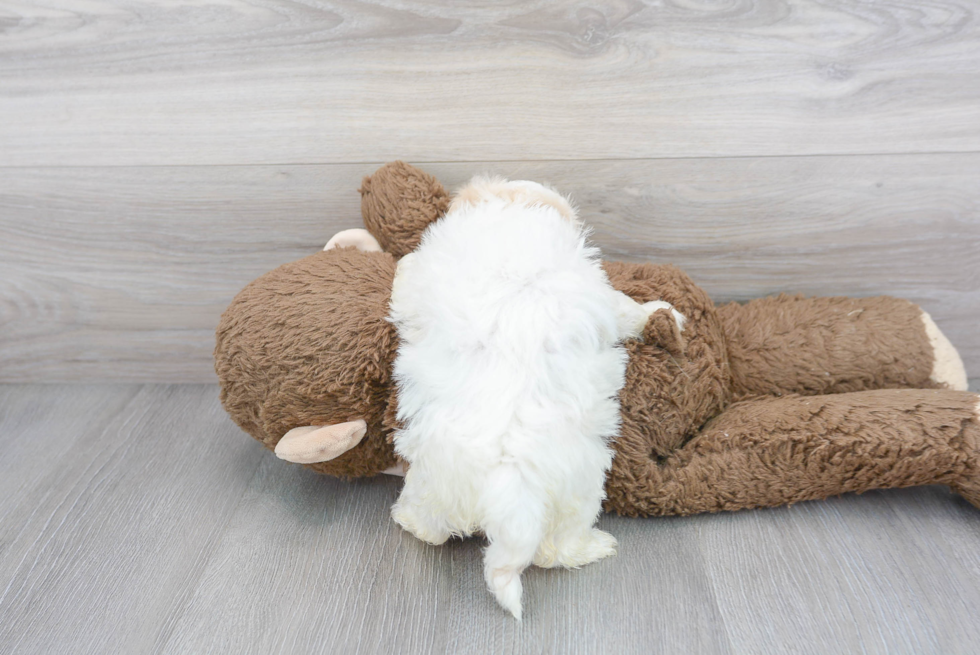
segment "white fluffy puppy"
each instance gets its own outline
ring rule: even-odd
[[[619,341],[639,336],[651,312],[671,306],[661,300],[641,305],[613,289],[570,204],[555,192],[532,182],[477,178],[459,193],[446,216],[428,228],[418,249],[398,262],[389,314],[401,338],[393,373],[399,388],[397,415],[403,426],[394,436],[395,451],[409,463],[404,488],[391,513],[398,524],[426,542],[440,545],[450,537],[482,531],[490,541],[485,553],[485,579],[501,605],[519,619],[522,615],[520,574],[528,565],[577,567],[615,554],[616,539],[593,527],[604,499],[604,479],[613,457],[607,442],[617,435],[620,421],[618,393],[624,382],[627,356]]]

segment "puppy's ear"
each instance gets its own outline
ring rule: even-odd
[[[328,241],[323,250],[325,251],[342,247],[355,247],[359,250],[366,252],[379,252],[383,250],[377,240],[366,230],[362,228],[355,228],[341,231],[337,233]]]
[[[306,464],[329,461],[338,457],[358,444],[366,433],[367,427],[365,420],[359,420],[325,426],[306,426],[294,428],[281,438],[275,449],[276,456],[290,462]]]

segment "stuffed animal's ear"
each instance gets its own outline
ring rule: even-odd
[[[324,248],[324,252],[335,248],[353,246],[362,251],[369,252],[380,252],[382,249],[377,240],[366,230],[362,228],[356,228],[341,231],[335,234],[327,243]]]
[[[396,161],[384,165],[372,175],[363,179],[360,191],[362,198],[361,206],[364,223],[370,233],[375,236],[383,249],[398,259],[416,248],[426,227],[445,213],[449,205],[449,194],[434,176],[402,162]]]
[[[290,462],[305,464],[329,461],[343,454],[358,444],[366,433],[367,427],[365,420],[360,420],[325,426],[307,426],[294,428],[281,438],[275,449],[276,456]]]

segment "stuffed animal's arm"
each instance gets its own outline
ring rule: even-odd
[[[630,459],[620,446],[607,481],[607,509],[627,515],[681,515],[779,505],[852,492],[919,485],[947,484],[980,509],[980,395],[961,391],[897,389],[816,396],[761,397],[734,404],[671,456],[655,462],[645,453]]]
[[[957,352],[922,309],[910,302],[892,297],[856,298],[837,297],[815,298],[781,295],[751,301],[746,304],[731,303],[717,308],[727,340],[735,396],[836,393],[885,388],[944,388],[963,390],[967,388],[965,369]]]

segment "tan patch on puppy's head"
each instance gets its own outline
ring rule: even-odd
[[[449,206],[450,213],[459,210],[498,198],[506,202],[528,206],[545,206],[554,208],[565,218],[573,222],[578,223],[577,213],[569,201],[555,190],[535,182],[524,180],[508,180],[498,177],[475,177],[465,186],[459,190]]]

